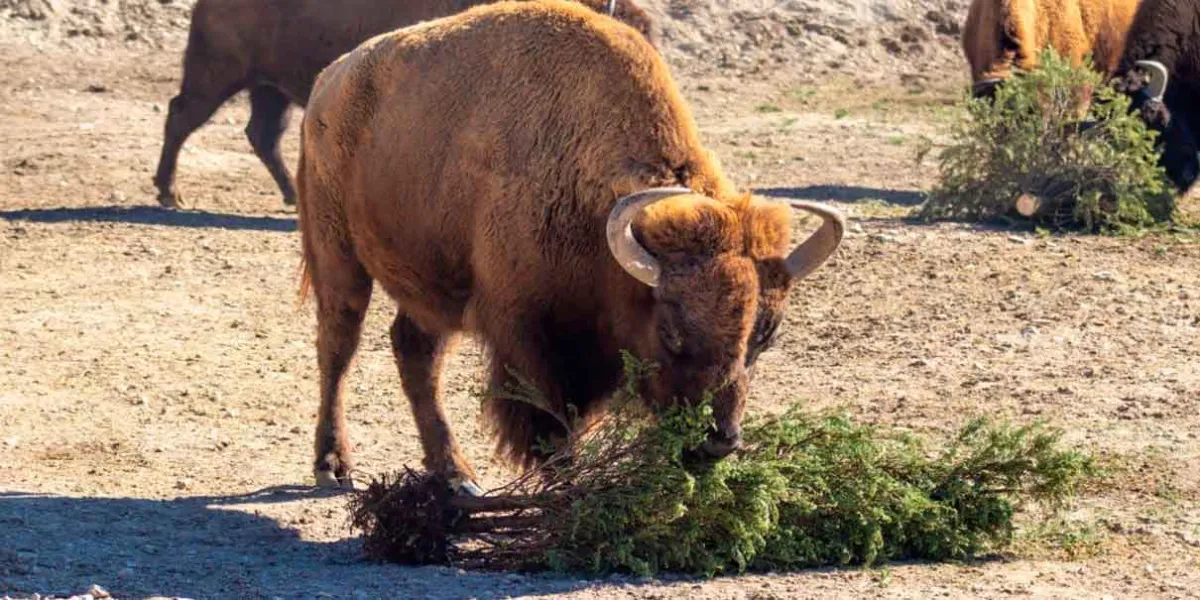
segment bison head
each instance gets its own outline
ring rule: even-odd
[[[788,204],[758,202],[747,196],[737,203],[723,203],[682,188],[654,188],[623,198],[611,211],[607,228],[608,245],[616,261],[631,275],[652,289],[649,318],[634,326],[635,351],[642,359],[653,359],[660,367],[644,389],[648,402],[661,405],[679,401],[695,402],[711,392],[716,425],[702,449],[713,458],[722,458],[741,444],[740,426],[754,364],[759,354],[774,342],[779,332],[790,286],[816,269],[837,249],[844,231],[844,216],[827,206],[795,201],[790,206],[821,216],[823,224],[809,239],[786,255],[790,226]]]
[[[1001,78],[989,78],[974,82],[971,89],[972,97],[979,99],[993,100],[998,86],[1005,81]]]
[[[1184,93],[1175,86],[1168,86],[1169,80],[1168,69],[1159,62],[1146,60],[1134,62],[1134,67],[1116,79],[1114,85],[1117,90],[1129,96],[1131,100],[1130,109],[1138,112],[1149,128],[1159,132],[1158,144],[1161,150],[1160,163],[1176,187],[1185,193],[1200,175],[1200,149],[1192,132],[1186,108],[1192,99],[1183,97]]]

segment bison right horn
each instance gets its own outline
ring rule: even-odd
[[[789,275],[794,279],[802,279],[822,265],[837,249],[843,237],[845,228],[845,217],[841,212],[827,205],[799,200],[789,200],[789,205],[794,209],[800,210],[819,216],[823,221],[821,227],[787,256],[786,265]]]
[[[661,273],[661,267],[657,259],[635,239],[632,229],[632,223],[641,210],[653,203],[671,196],[694,193],[691,189],[680,187],[662,187],[646,189],[621,198],[612,208],[607,222],[606,233],[609,249],[620,266],[632,276],[651,287],[657,287]]]
[[[1148,86],[1148,94],[1152,100],[1161,101],[1164,95],[1169,79],[1168,71],[1164,65],[1158,61],[1146,60],[1141,60],[1134,63],[1136,67],[1143,69],[1148,72],[1150,79]]]

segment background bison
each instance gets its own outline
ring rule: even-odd
[[[170,101],[164,130],[162,150],[154,180],[160,204],[176,207],[181,197],[173,182],[180,148],[193,131],[202,126],[223,103],[241,90],[250,89],[251,117],[244,131],[254,151],[273,177],[287,204],[295,203],[293,181],[280,153],[280,140],[288,124],[291,105],[305,105],[318,72],[343,53],[371,36],[406,25],[451,14],[492,0],[354,0],[342,3],[315,0],[199,0],[193,11],[179,94]],[[652,18],[631,0],[615,0],[614,15],[635,27],[653,41],[657,34]],[[576,0],[596,10],[607,11],[610,0]]]
[[[1077,63],[1086,55],[1091,55],[1096,68],[1107,73],[1115,68],[1123,50],[1123,40],[1135,13],[1139,0],[972,0],[962,32],[962,46],[969,64],[974,93],[978,96],[990,95],[995,85],[1012,75],[1014,69],[1028,70],[1035,68],[1039,52],[1049,46]]]
[[[487,401],[488,420],[498,431],[501,452],[519,466],[538,463],[537,439],[563,438],[569,414],[592,418],[620,383],[623,349],[662,365],[645,390],[650,402],[697,401],[711,390],[717,427],[703,449],[722,458],[740,443],[740,423],[756,358],[777,336],[789,288],[834,252],[842,235],[842,216],[821,205],[797,204],[825,219],[821,229],[789,255],[789,208],[737,194],[699,140],[695,125],[661,58],[635,30],[574,4],[555,0],[481,7],[419,27],[374,37],[321,72],[303,122],[299,207],[305,261],[317,302],[321,405],[317,430],[315,475],[322,485],[348,484],[350,454],[343,416],[342,380],[357,346],[374,281],[399,305],[391,331],[393,347],[421,439],[427,468],[471,487],[474,476],[445,420],[438,391],[442,357],[453,336],[463,329],[479,336],[490,348],[490,389],[498,395],[519,376],[532,383],[546,407],[495,396]]]
[[[1200,141],[1195,137],[1200,123],[1200,3],[1194,0],[1146,0],[1142,5],[1131,28],[1116,77],[1118,88],[1131,96],[1133,109],[1139,111],[1149,126],[1160,133],[1161,163],[1178,190],[1185,193],[1190,190],[1200,173]]]

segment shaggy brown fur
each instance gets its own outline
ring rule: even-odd
[[[534,439],[566,434],[556,415],[593,415],[620,382],[622,349],[662,365],[643,391],[654,402],[701,398],[702,390],[719,388],[714,400],[721,439],[736,443],[754,357],[774,340],[792,280],[784,263],[790,230],[790,208],[735,193],[712,156],[701,145],[694,121],[658,54],[634,29],[568,2],[542,0],[492,5],[371,39],[327,68],[319,77],[302,126],[299,208],[305,267],[317,300],[322,402],[317,433],[315,470],[321,483],[346,482],[350,462],[339,389],[357,341],[374,282],[399,304],[392,337],[404,387],[418,424],[428,469],[470,478],[437,399],[438,366],[456,332],[468,331],[489,347],[492,390],[512,382],[508,368],[532,382],[548,404],[549,414],[522,402],[491,398],[485,407],[502,455],[525,467],[539,462]],[[606,246],[605,224],[617,198],[650,187],[683,185],[694,191],[650,205],[633,223],[642,243],[662,264],[660,284],[652,289],[624,272]]]
[[[963,29],[962,44],[978,94],[990,93],[989,83],[1008,78],[1015,69],[1030,70],[1036,67],[1039,52],[1050,46],[1077,64],[1090,52],[1095,67],[1105,73],[1112,73],[1122,53],[1124,41],[1140,0],[973,0]]]
[[[293,181],[281,157],[279,143],[288,123],[292,104],[305,106],[318,71],[371,36],[426,20],[455,14],[473,6],[497,0],[224,0],[199,0],[194,7],[184,62],[180,93],[170,101],[164,132],[164,142],[154,181],[159,193],[159,202],[165,206],[178,206],[181,197],[173,185],[179,150],[191,133],[204,124],[223,103],[241,90],[250,89],[251,117],[245,132],[255,152],[274,178],[287,204],[295,203]],[[615,14],[657,44],[657,28],[651,17],[631,0],[617,0]],[[607,11],[608,0],[576,0],[597,11]]]

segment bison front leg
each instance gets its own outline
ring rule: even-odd
[[[289,123],[290,102],[286,96],[275,87],[261,85],[250,89],[251,116],[245,132],[256,154],[271,174],[283,196],[284,204],[294,205],[297,199],[291,176],[281,156],[280,147],[281,138]]]
[[[438,391],[442,361],[448,349],[450,340],[448,336],[427,333],[404,314],[397,314],[391,329],[391,339],[404,390],[416,422],[424,454],[424,465],[428,470],[445,475],[459,492],[474,495],[483,494],[475,482],[474,471],[461,453],[441,406]]]
[[[215,112],[237,89],[232,87],[230,91],[217,95],[189,94],[183,91],[168,103],[168,113],[164,127],[164,138],[159,161],[154,179],[154,184],[158,190],[158,201],[163,207],[173,208],[182,205],[181,195],[176,190],[174,182],[178,159],[183,144],[194,131],[203,125]]]

